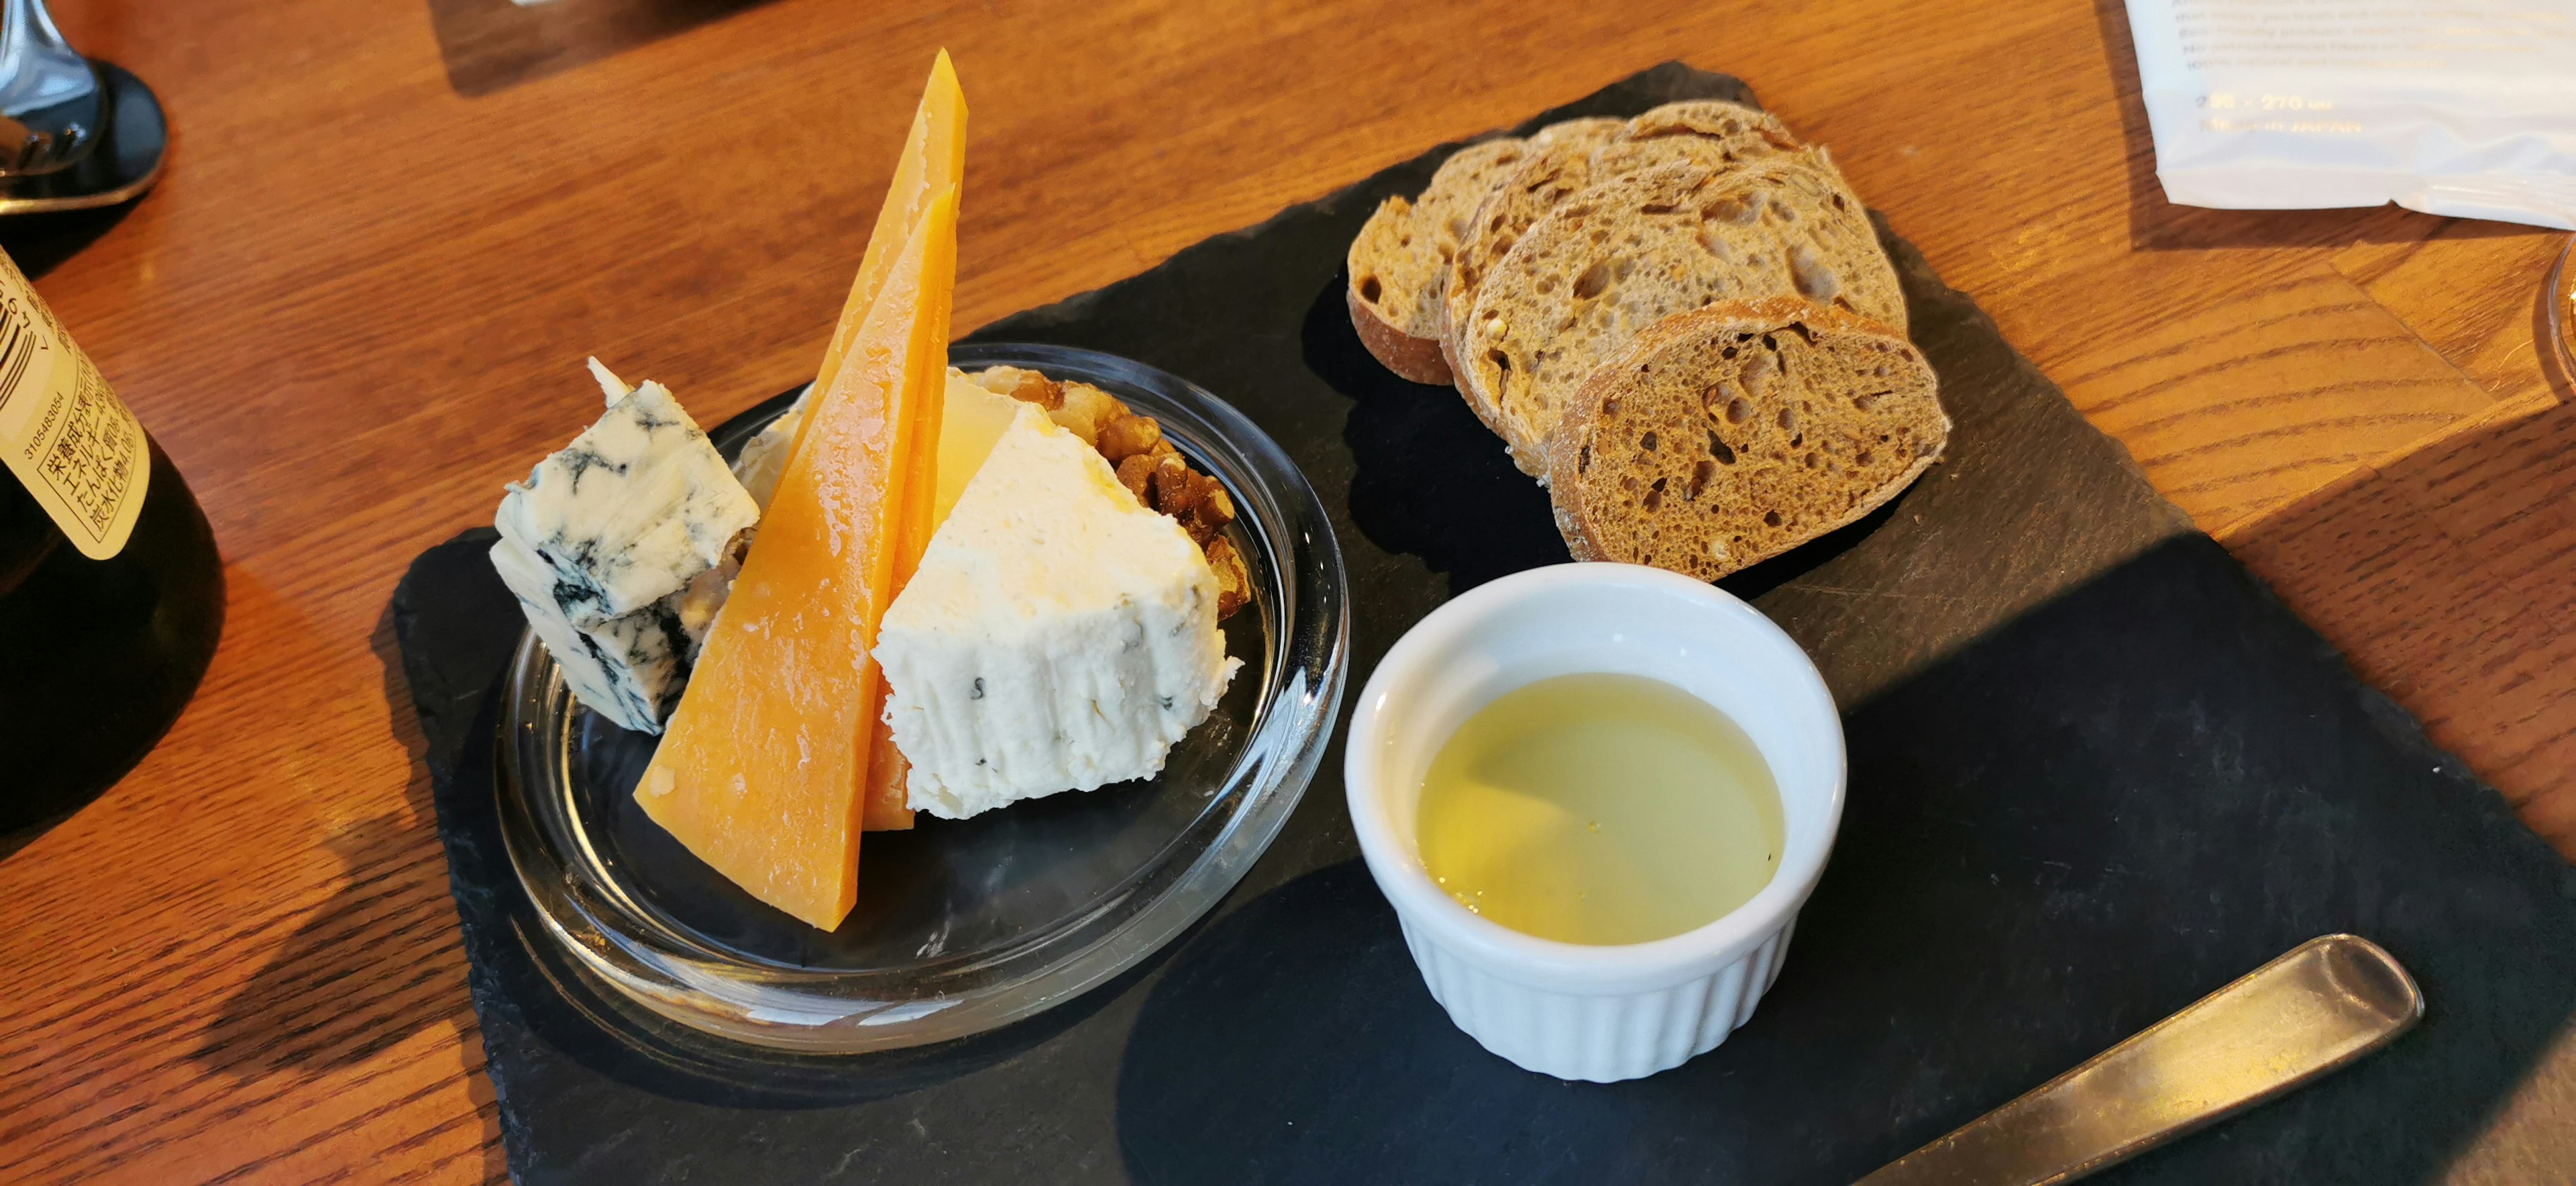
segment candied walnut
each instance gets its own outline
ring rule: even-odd
[[[1038,372],[1008,367],[994,367],[977,376],[979,382],[988,389],[1052,411],[1063,405],[1063,385]]]
[[[1205,546],[1221,535],[1234,518],[1232,502],[1212,480],[1201,478],[1208,488],[1194,489],[1191,496],[1195,501],[1177,516],[1193,539]]]
[[[1203,497],[1194,512],[1210,519],[1219,531],[1230,524],[1238,517],[1230,496],[1221,483],[1212,478],[1204,478],[1205,485]]]
[[[1049,411],[1055,422],[1095,448],[1100,448],[1102,426],[1128,413],[1124,406],[1101,389],[1078,382],[1060,384],[1059,403]]]
[[[1242,557],[1229,540],[1219,537],[1205,545],[1205,554],[1216,577],[1219,590],[1219,619],[1229,617],[1250,601],[1250,591],[1247,567]]]
[[[1039,372],[1010,367],[992,367],[968,377],[983,388],[1044,408],[1052,420],[1094,448],[1099,447],[1101,429],[1105,425],[1131,412],[1124,405],[1103,390],[1085,383],[1052,381]],[[1112,455],[1113,463],[1121,458]]]
[[[1158,464],[1154,474],[1155,508],[1180,522],[1193,540],[1203,546],[1223,532],[1235,516],[1230,498],[1214,479],[1191,471],[1176,458]]]
[[[1149,487],[1155,461],[1150,457],[1142,454],[1128,456],[1118,463],[1116,469],[1118,479],[1136,498],[1139,503],[1149,509],[1154,507],[1149,495]]]
[[[1049,382],[1040,373],[1010,366],[997,366],[974,372],[964,372],[968,380],[988,391],[1020,399],[1019,391],[1025,385],[1031,388],[1029,402],[1045,403],[1042,385]]]
[[[1115,464],[1122,463],[1130,457],[1146,453],[1162,439],[1159,423],[1150,417],[1126,413],[1108,422],[1102,427],[1097,444],[1098,452]]]
[[[1152,473],[1152,505],[1157,511],[1176,517],[1189,505],[1192,474],[1185,461],[1175,453],[1157,458]]]

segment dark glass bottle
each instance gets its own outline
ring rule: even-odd
[[[14,475],[0,468],[0,852],[93,799],[139,762],[181,713],[212,658],[224,618],[224,585],[219,556],[207,521],[186,483],[155,442],[151,445],[145,497],[124,548],[103,561],[83,556]]]

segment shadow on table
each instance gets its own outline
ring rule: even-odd
[[[338,1067],[363,1061],[451,1015],[431,999],[410,995],[425,979],[446,977],[450,963],[424,970],[386,964],[387,947],[416,951],[418,928],[452,926],[444,876],[421,873],[422,862],[435,862],[426,743],[399,670],[389,612],[381,617],[369,641],[383,666],[382,682],[391,734],[408,758],[403,809],[367,818],[319,841],[341,862],[340,887],[221,1008],[193,1057],[226,1072],[245,1076],[294,1067]]]
[[[1848,712],[1850,793],[1833,861],[1805,909],[1782,977],[1749,1023],[1717,1050],[1672,1072],[1625,1084],[1570,1084],[1519,1071],[1479,1051],[1430,1000],[1364,867],[1350,860],[1283,885],[1216,923],[1154,983],[1130,1037],[1117,1088],[1120,1147],[1137,1181],[1406,1182],[1672,1181],[1845,1182],[2029,1089],[2312,936],[2346,930],[2380,941],[2414,972],[2430,1003],[2426,1021],[2399,1044],[2346,1072],[2112,1172],[2105,1180],[2177,1182],[2410,1182],[2431,1177],[2482,1130],[2576,1010],[2576,875],[2515,820],[2507,804],[2425,743],[2401,711],[2366,687],[2207,538],[2175,538],[2006,624]]]
[[[39,279],[115,227],[144,199],[137,199],[106,208],[0,218],[0,247],[29,279]]]
[[[2340,480],[2240,531],[2229,546],[2307,619],[2318,622],[2364,677],[2412,710],[2435,742],[2458,754],[2516,805],[2523,819],[2566,856],[2576,860],[2576,697],[2568,689],[2576,664],[2576,444],[2576,389],[2551,363],[2550,380],[2561,403],[2470,430]]]
[[[561,72],[759,6],[769,0],[535,0],[521,4],[508,0],[427,0],[431,23],[451,87],[460,95],[476,98]]]
[[[2291,210],[2225,210],[2178,205],[2168,201],[2155,174],[2156,161],[2130,25],[2123,0],[2093,0],[2109,75],[2113,82],[2124,131],[2129,192],[2130,243],[2133,250],[2154,251],[2246,247],[2335,247],[2349,244],[2410,242],[2437,237],[2456,238],[2532,234],[2533,228],[2513,224],[2424,214],[2395,206]]]

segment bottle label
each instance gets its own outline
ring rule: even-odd
[[[74,343],[13,262],[0,253],[0,458],[82,554],[97,561],[112,558],[124,547],[144,500],[149,474],[149,447],[141,426]]]

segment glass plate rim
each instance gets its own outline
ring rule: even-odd
[[[1154,953],[1221,901],[1271,843],[1302,797],[1329,744],[1347,677],[1348,591],[1337,539],[1311,483],[1271,438],[1237,409],[1196,384],[1132,359],[1077,347],[997,342],[953,346],[952,365],[1017,365],[1097,384],[1181,419],[1187,433],[1228,450],[1229,489],[1244,509],[1237,522],[1268,537],[1272,674],[1262,689],[1241,751],[1221,785],[1240,801],[1205,844],[1156,890],[1123,881],[1113,901],[1006,951],[941,972],[955,980],[1034,958],[1035,964],[944,996],[868,999],[835,992],[886,974],[756,965],[690,947],[598,885],[560,850],[578,835],[547,824],[526,775],[548,770],[548,702],[568,701],[550,661],[525,630],[504,682],[495,770],[503,839],[515,873],[552,941],[623,996],[695,1029],[769,1048],[816,1053],[851,1053],[924,1044],[985,1032],[1070,1000]],[[737,437],[783,408],[801,387],[761,402],[710,434]],[[1085,935],[1101,913],[1147,891],[1154,895],[1104,931]],[[1148,861],[1136,877],[1160,870]]]
[[[2551,273],[2544,296],[2547,315],[2546,322],[2563,382],[2576,387],[2576,234],[2570,234]]]

